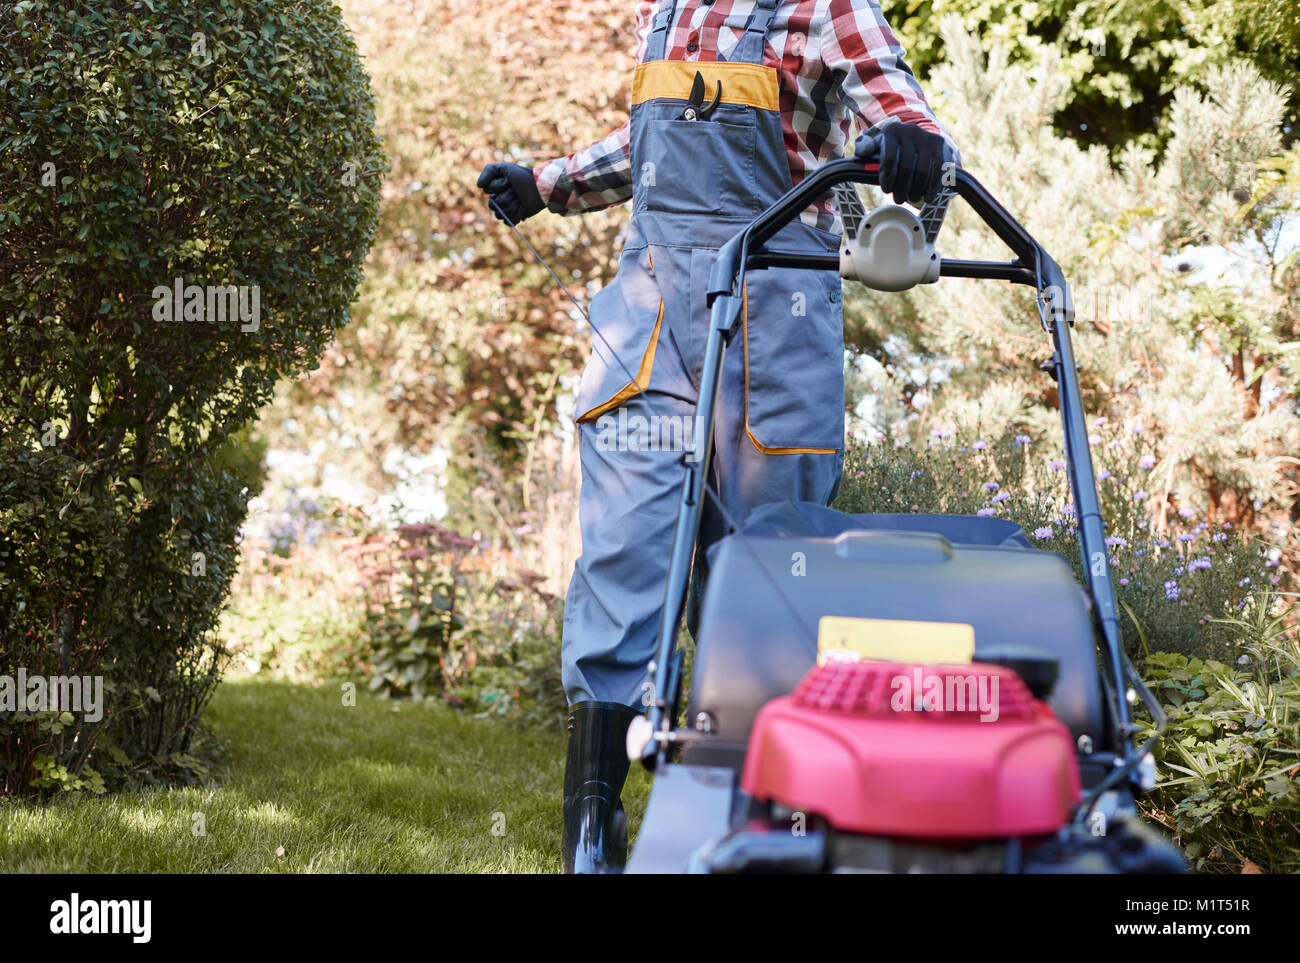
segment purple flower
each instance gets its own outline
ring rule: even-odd
[[[982,440],[978,440],[971,445],[972,450],[979,451],[987,449],[987,443]]]
[[[1093,425],[1098,428],[1103,426],[1107,423],[1108,419],[1103,416],[1096,419]]]
[[[1122,586],[1127,586],[1129,583],[1129,579],[1125,578],[1121,578],[1119,584]]]
[[[931,434],[933,437],[941,439],[950,437],[954,432],[950,429],[940,427],[932,430]]]
[[[1175,600],[1179,598],[1180,592],[1178,585],[1176,581],[1168,581],[1164,583],[1164,588],[1167,599],[1171,600]]]
[[[1098,481],[1105,481],[1111,477],[1111,472],[1108,470],[1103,470],[1098,477]]]
[[[1139,459],[1138,466],[1141,470],[1149,471],[1154,467],[1155,463],[1154,457],[1150,455],[1144,455]]]
[[[1133,426],[1130,430],[1133,435],[1141,435],[1143,432],[1143,428],[1139,426]]]
[[[1014,444],[1018,446],[1022,446],[1030,444],[1031,440],[1030,436],[1022,434],[1018,434],[1014,440]]]
[[[1179,541],[1185,543],[1191,542],[1195,540],[1195,535],[1186,533],[1177,535]]]
[[[1238,587],[1245,587],[1250,584],[1251,580],[1250,577],[1245,577],[1238,583]]]
[[[1035,538],[1040,539],[1051,538],[1053,534],[1053,529],[1049,526],[1043,526],[1035,530],[1033,534]]]
[[[1112,547],[1128,547],[1128,542],[1123,537],[1117,536],[1110,536],[1105,539],[1105,545]]]
[[[1100,441],[1100,437],[1094,434],[1089,434],[1088,439],[1089,445],[1097,445]]]
[[[1051,461],[1049,464],[1049,469],[1053,471],[1060,471],[1065,469],[1065,461],[1057,459]]]
[[[1187,507],[1179,509],[1178,514],[1185,519],[1190,519],[1195,516],[1195,511],[1192,509]]]
[[[989,507],[982,508],[977,511],[977,516],[982,517],[986,517],[994,515],[996,513],[996,509]]]
[[[1133,494],[1133,499],[1136,501],[1141,501],[1149,497],[1145,491],[1138,491]]]
[[[1001,486],[996,482],[987,482],[983,484],[986,491],[992,492],[996,492]]]
[[[1217,542],[1221,542],[1226,540],[1227,536],[1221,532],[1217,532],[1212,535],[1212,541]]]
[[[992,497],[991,502],[996,504],[1006,500],[1010,497],[1010,493],[1004,492],[1000,492]]]
[[[1191,570],[1207,570],[1211,568],[1211,560],[1207,557],[1194,559],[1189,562],[1188,568]]]

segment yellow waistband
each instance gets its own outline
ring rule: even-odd
[[[722,82],[721,103],[743,105],[774,111],[780,110],[777,74],[773,68],[757,64],[717,62],[700,63],[679,61],[659,60],[639,65],[634,74],[632,105],[656,99],[688,100],[697,70],[703,76],[706,86],[705,104],[712,100],[718,81]]]

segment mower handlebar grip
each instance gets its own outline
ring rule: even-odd
[[[854,150],[854,158],[864,164],[879,164],[883,139],[881,133],[877,132],[864,132],[857,139]]]

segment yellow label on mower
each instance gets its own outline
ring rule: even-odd
[[[851,661],[874,659],[904,662],[943,663],[970,663],[973,659],[975,640],[973,626],[963,623],[937,622],[831,616],[824,616],[819,620],[818,637],[818,665],[834,660]]]

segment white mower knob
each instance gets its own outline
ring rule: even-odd
[[[856,280],[873,289],[885,291],[902,291],[921,283],[934,283],[939,279],[940,258],[926,238],[924,227],[916,214],[901,206],[885,205],[866,215],[855,237],[846,236],[840,252],[840,272],[843,277]]]

